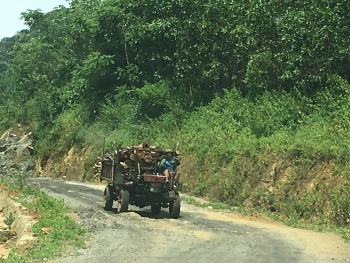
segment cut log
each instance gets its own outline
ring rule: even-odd
[[[149,167],[149,164],[143,159],[141,159],[140,162],[140,167]]]
[[[125,160],[129,159],[129,154],[123,154],[121,157],[121,159]]]
[[[124,163],[126,164],[127,168],[134,167],[134,162],[130,160],[126,160]]]
[[[158,146],[156,146],[155,149],[155,151],[161,151],[161,148]]]
[[[150,148],[150,142],[146,141],[147,142],[143,142],[142,145],[143,148],[146,149]]]
[[[133,152],[134,151],[130,148],[132,147],[127,147],[126,150],[129,155],[131,155]]]
[[[152,156],[150,155],[146,155],[144,158],[144,159],[147,163],[151,163],[152,161]]]
[[[136,157],[135,159],[135,154],[131,154],[129,157],[129,158],[131,161],[135,161]]]
[[[120,165],[125,169],[127,169],[128,166],[127,165],[125,162],[120,162]]]
[[[151,152],[152,156],[152,158],[158,159],[159,157],[159,153],[155,152]]]

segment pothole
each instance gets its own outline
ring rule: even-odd
[[[34,235],[31,231],[32,226],[37,222],[34,217],[30,215],[29,209],[25,208],[21,204],[14,201],[10,198],[7,192],[0,188],[0,257],[6,259],[9,254],[11,249],[15,246],[20,250],[27,248],[35,243],[35,239]]]

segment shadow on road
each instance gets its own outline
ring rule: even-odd
[[[139,215],[140,217],[154,219],[170,219],[168,211],[164,210],[160,210],[162,211],[158,214],[160,215],[153,215],[152,216],[150,208],[148,211],[147,209],[143,210],[139,210],[129,209],[126,213],[134,213]],[[114,214],[118,214],[117,208],[112,208],[112,213]],[[180,215],[179,219],[181,219],[183,217]]]
[[[151,210],[130,210],[127,212],[132,212],[137,214],[142,217],[156,219],[169,219],[169,213],[166,211],[162,210],[159,214],[160,215],[153,215],[151,214]]]

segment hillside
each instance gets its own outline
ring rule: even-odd
[[[93,177],[93,166],[100,149],[102,135],[106,133],[109,145],[114,140],[123,144],[136,143],[146,139],[169,148],[181,141],[183,180],[189,193],[234,206],[266,212],[290,224],[297,222],[310,223],[319,228],[339,227],[345,235],[349,235],[350,210],[349,171],[350,85],[350,49],[349,6],[347,1],[268,1],[256,3],[247,1],[170,1],[73,0],[70,8],[60,7],[46,14],[36,10],[28,10],[21,15],[30,29],[18,34],[9,54],[0,64],[6,64],[0,83],[4,95],[1,99],[1,127],[5,129],[19,122],[33,130],[38,168],[56,175],[78,175],[83,171],[85,180]]]

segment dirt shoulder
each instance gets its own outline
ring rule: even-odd
[[[2,188],[0,188],[0,205],[1,203],[0,212],[0,257],[7,259],[10,252],[13,247],[17,247],[17,250],[20,251],[28,248],[35,245],[36,239],[34,235],[31,231],[32,226],[37,222],[34,216],[30,213],[29,209],[23,206],[19,203],[14,201],[10,198],[10,192],[6,191]]]
[[[253,213],[247,216],[240,213],[234,212],[229,210],[221,209],[214,210],[210,205],[206,208],[193,209],[208,219],[215,220],[237,224],[247,225],[265,230],[278,235],[287,237],[290,239],[294,240],[311,255],[318,258],[344,259],[346,262],[350,262],[350,244],[343,238],[337,234],[329,232],[320,232],[287,226],[280,222],[275,221],[262,214],[257,213]],[[187,199],[191,199],[202,205],[209,204],[206,200],[199,198],[194,198],[187,195],[183,194]]]
[[[237,224],[247,225],[264,230],[279,236],[283,236],[298,243],[300,247],[306,250],[308,254],[319,259],[325,258],[338,259],[345,259],[345,262],[350,262],[350,244],[345,242],[345,240],[338,235],[331,233],[317,232],[309,230],[294,228],[286,226],[281,223],[272,220],[262,215],[243,216],[243,215],[236,213],[232,214],[225,212],[219,212],[205,211],[206,210],[198,212],[210,220],[215,220]]]

